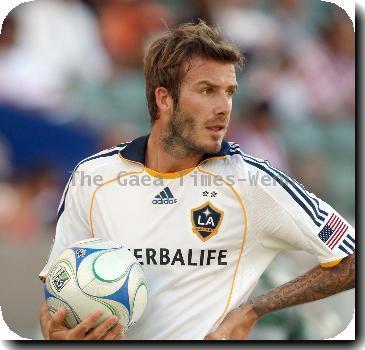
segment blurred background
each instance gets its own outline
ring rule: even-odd
[[[0,302],[4,319],[12,330],[23,337],[41,339],[38,323],[38,311],[44,289],[37,276],[45,263],[52,244],[58,203],[70,172],[81,158],[149,132],[150,120],[146,104],[142,60],[144,49],[149,41],[166,28],[200,18],[217,25],[237,44],[246,56],[245,70],[238,75],[239,91],[235,98],[231,126],[226,139],[240,143],[244,152],[266,159],[304,184],[306,188],[332,205],[353,225],[355,220],[355,39],[351,19],[336,5],[315,0],[103,0],[38,0],[19,5],[5,20],[0,38],[0,265],[1,283]],[[328,299],[278,312],[261,319],[251,336],[252,339],[321,339],[333,337],[346,328],[352,317],[354,309],[354,291],[349,291]],[[255,291],[255,295],[278,285],[309,269],[317,262],[307,253],[282,253],[264,274]]]

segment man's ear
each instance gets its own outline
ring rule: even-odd
[[[155,96],[156,102],[158,109],[158,115],[160,116],[166,113],[171,114],[173,110],[173,99],[172,97],[166,88],[160,86],[156,88],[155,92]]]

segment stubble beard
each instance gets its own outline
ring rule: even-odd
[[[200,139],[197,130],[197,124],[193,116],[188,113],[181,110],[178,106],[174,112],[168,125],[161,137],[162,144],[165,152],[177,159],[183,159],[200,155],[202,156],[206,153],[210,153],[212,151],[208,146],[200,145],[193,140]]]

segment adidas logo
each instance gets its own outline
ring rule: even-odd
[[[157,195],[155,197],[152,202],[154,204],[172,204],[177,203],[177,200],[173,195],[168,187],[165,187],[163,191],[162,191]]]

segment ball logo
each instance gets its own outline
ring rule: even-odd
[[[85,256],[86,254],[86,250],[84,249],[78,249],[76,252],[76,256],[77,258],[81,258]]]
[[[206,241],[218,233],[219,228],[223,220],[224,212],[220,210],[208,201],[202,205],[196,208],[191,209],[191,215],[192,227],[193,231],[202,241]]]
[[[55,276],[52,280],[52,283],[55,288],[58,291],[56,292],[60,292],[66,284],[70,281],[70,277],[67,272],[64,268],[60,268],[62,269],[58,270]]]

